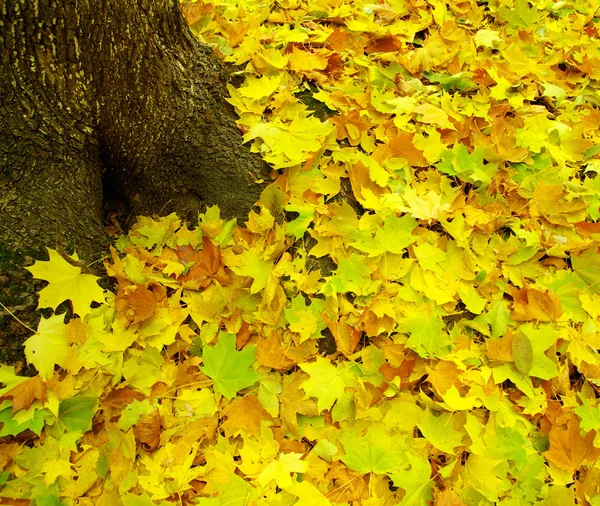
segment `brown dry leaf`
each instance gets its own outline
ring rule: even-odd
[[[0,403],[5,400],[13,399],[12,414],[23,409],[28,409],[35,400],[40,400],[43,404],[46,400],[46,391],[47,385],[39,375],[26,380],[17,385],[0,397]]]
[[[580,431],[579,418],[573,414],[567,424],[566,430],[557,425],[553,426],[549,433],[550,449],[544,453],[545,458],[553,463],[558,467],[568,472],[573,472],[579,468],[585,461],[592,461],[596,459],[600,456],[600,449],[594,448],[593,443],[595,436],[595,431],[590,431],[582,438]]]
[[[351,170],[348,171],[348,176],[350,180],[353,193],[356,198],[360,201],[372,193],[375,197],[379,197],[384,194],[386,190],[372,181],[370,177],[369,170],[361,160],[352,166]],[[363,196],[363,189],[367,190]]]
[[[391,333],[395,327],[397,323],[395,319],[385,313],[379,318],[372,310],[368,309],[363,313],[362,322],[364,330],[369,337],[375,337],[383,333]]]
[[[236,335],[236,349],[241,350],[248,342],[251,336],[248,322],[243,322],[239,330]]]
[[[0,504],[2,505],[15,506],[30,506],[32,502],[28,499],[20,499],[4,498],[0,498]]]
[[[509,317],[516,321],[530,321],[535,320],[545,322],[552,322],[557,320],[562,314],[562,305],[559,298],[555,295],[547,290],[544,293],[536,289],[529,288],[515,289],[511,293],[513,300],[513,309]]]
[[[368,121],[366,121],[359,115],[358,111],[354,110],[347,115],[342,115],[330,118],[330,122],[337,126],[337,136],[338,140],[346,138],[351,145],[356,146],[360,143],[362,133],[367,132],[371,127]]]
[[[73,397],[78,393],[79,386],[78,388],[75,377],[70,373],[63,376],[54,375],[54,376],[46,381],[47,386],[60,400]]]
[[[140,421],[134,425],[134,435],[138,444],[143,444],[151,452],[158,448],[160,441],[160,427],[161,427],[159,410],[155,409],[153,413],[140,415]]]
[[[226,417],[226,420],[222,423],[222,427],[227,437],[236,436],[240,430],[244,430],[248,435],[259,436],[261,432],[261,422],[264,420],[272,420],[272,418],[260,404],[257,397],[253,395],[248,395],[240,399],[235,400],[222,411],[222,417]]]

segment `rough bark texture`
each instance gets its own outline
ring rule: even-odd
[[[268,176],[268,167],[242,145],[231,107],[223,100],[226,74],[210,49],[199,43],[187,28],[176,0],[0,0],[0,273],[0,302],[23,314],[32,305],[34,284],[22,266],[41,254],[44,246],[55,247],[57,219],[67,249],[76,248],[83,260],[96,261],[107,248],[108,240],[103,228],[103,193],[114,193],[126,201],[132,214],[160,214],[199,208],[203,204],[218,204],[226,216],[243,216],[258,197],[261,188],[253,182]],[[8,361],[6,335],[13,342],[19,333],[13,318],[4,313],[0,322],[0,361]],[[30,326],[35,318],[24,316]]]

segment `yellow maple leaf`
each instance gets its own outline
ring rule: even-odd
[[[33,266],[27,268],[35,278],[48,281],[48,285],[40,291],[39,296],[38,308],[55,308],[67,299],[71,300],[74,313],[82,317],[89,313],[92,302],[104,302],[105,298],[104,291],[97,283],[98,277],[88,274],[81,274],[81,268],[70,264],[55,250],[48,248],[49,261],[36,261]],[[76,254],[72,259],[77,260]]]
[[[25,354],[28,362],[36,367],[40,375],[45,378],[49,378],[53,375],[55,365],[65,367],[68,356],[67,327],[64,323],[64,314],[60,315],[54,315],[46,319],[42,317],[38,326],[37,333],[25,342]]]

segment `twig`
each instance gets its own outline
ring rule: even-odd
[[[0,306],[10,315],[18,322],[23,326],[35,334],[37,331],[33,329],[23,322],[3,304],[0,301]]]

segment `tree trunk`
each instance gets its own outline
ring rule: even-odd
[[[99,259],[109,243],[103,227],[103,194],[112,193],[124,200],[133,214],[163,214],[173,211],[198,210],[202,204],[218,204],[225,216],[243,217],[258,197],[261,188],[254,181],[268,177],[269,167],[242,145],[232,108],[223,99],[227,75],[215,56],[191,34],[175,0],[0,0],[0,64],[0,302],[22,314],[31,307],[33,284],[22,266],[41,256],[44,246],[56,247],[57,221],[65,244],[88,262]],[[9,358],[2,356],[7,334],[12,342],[20,325],[4,312],[0,326],[5,342],[0,342],[0,362]],[[34,317],[24,315],[30,325]]]

